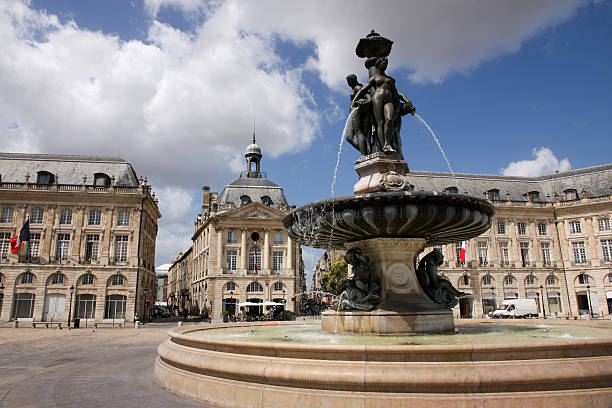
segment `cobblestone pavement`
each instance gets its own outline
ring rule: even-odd
[[[0,328],[0,407],[127,407],[150,408],[187,407],[213,407],[172,393],[159,385],[153,377],[154,362],[157,346],[167,338],[167,331],[177,323],[152,323],[138,329],[129,328],[117,329],[107,328],[94,330],[87,328],[69,330],[63,329]]]

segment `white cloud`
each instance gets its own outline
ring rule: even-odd
[[[543,147],[538,150],[533,149],[532,154],[535,158],[532,160],[524,160],[512,162],[505,168],[501,169],[501,174],[508,176],[517,176],[532,177],[556,173],[554,172],[558,171],[563,172],[571,169],[571,162],[566,158],[560,160],[555,156],[551,149]]]

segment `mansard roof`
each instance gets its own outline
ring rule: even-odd
[[[539,202],[556,201],[555,195],[563,201],[564,192],[568,190],[575,190],[580,198],[584,194],[589,198],[612,195],[612,164],[602,165],[535,177],[527,177],[458,173],[453,178],[450,173],[442,172],[412,171],[407,174],[408,181],[414,186],[415,191],[423,190],[428,191],[444,191],[450,187],[456,187],[459,193],[467,193],[472,196],[481,197],[486,196],[487,191],[498,190],[500,200],[527,201],[529,192],[539,192]]]
[[[79,185],[83,183],[83,177],[87,177],[87,184],[93,184],[95,174],[100,173],[115,178],[115,186],[128,187],[135,187],[139,185],[136,173],[129,162],[117,157],[104,157],[72,155],[38,154],[10,153],[0,153],[0,176],[2,182],[15,182],[22,183],[26,181],[26,175],[30,174],[30,183],[36,183],[37,172],[43,171],[51,173],[56,177],[59,184],[72,184]]]

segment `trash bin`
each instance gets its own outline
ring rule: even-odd
[[[78,318],[73,320],[73,328],[79,328],[80,326],[80,318],[79,320]]]

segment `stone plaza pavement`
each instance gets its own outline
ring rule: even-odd
[[[187,407],[213,407],[203,403],[171,393],[160,386],[153,377],[154,362],[157,346],[167,338],[167,331],[178,323],[150,323],[138,329],[130,328],[99,328],[94,331],[90,328],[72,329],[18,328],[0,327],[0,407],[12,408],[73,407],[145,407],[150,408]]]

